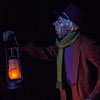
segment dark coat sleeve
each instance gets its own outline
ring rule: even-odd
[[[94,100],[99,100],[100,98],[100,44],[96,41],[87,41],[89,42],[88,45],[86,52],[87,50],[87,56],[89,61],[91,61],[91,63],[95,65],[96,68],[97,66],[97,70],[98,74],[97,72],[98,78],[97,82],[95,86],[95,87],[92,92],[89,96],[89,98],[93,99]]]
[[[52,45],[47,47],[44,46],[43,48],[41,45],[41,47],[34,44],[34,43],[31,42],[26,45],[22,47],[20,47],[20,49],[21,51],[26,53],[32,57],[39,60],[53,61],[56,61],[56,59],[58,48],[56,45]]]

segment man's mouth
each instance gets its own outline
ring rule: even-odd
[[[55,30],[57,32],[59,32],[59,28],[56,27]]]

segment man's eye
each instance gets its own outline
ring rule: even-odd
[[[63,21],[59,20],[57,21],[60,23]]]

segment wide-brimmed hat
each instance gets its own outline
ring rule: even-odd
[[[80,26],[83,22],[84,21],[84,17],[85,17],[83,12],[81,12],[83,11],[79,9],[81,8],[78,8],[75,4],[71,3],[67,4],[67,5],[64,9],[64,10],[60,12],[54,11],[55,16],[57,17],[61,16],[67,19],[69,19],[75,23],[76,24]]]

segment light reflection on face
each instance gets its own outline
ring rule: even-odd
[[[71,30],[72,25],[72,21],[68,19],[66,19],[60,16],[60,17],[57,18],[59,19],[52,24],[55,26],[56,35],[57,33],[58,37],[58,38],[62,38],[66,36]]]

